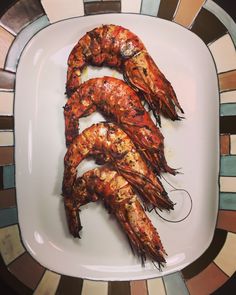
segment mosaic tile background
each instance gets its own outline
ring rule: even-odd
[[[236,179],[236,54],[235,50],[236,38],[236,11],[233,1],[213,0],[196,0],[192,1],[184,0],[115,0],[111,1],[71,0],[30,0],[6,1],[0,0],[0,7],[0,253],[0,279],[2,283],[2,294],[81,294],[116,295],[120,294],[129,295],[146,295],[165,294],[170,295],[232,294],[231,290],[236,290]],[[17,64],[21,53],[28,40],[41,29],[59,20],[77,16],[110,12],[125,13],[129,12],[150,15],[169,20],[180,24],[195,33],[206,43],[214,58],[218,74],[220,89],[220,151],[221,155],[220,186],[220,199],[218,220],[213,241],[205,253],[196,261],[182,271],[156,279],[126,282],[95,282],[53,273],[37,263],[27,252],[22,244],[18,224],[16,201],[16,192],[14,176],[14,83]]]

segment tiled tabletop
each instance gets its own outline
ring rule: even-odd
[[[59,294],[138,295],[166,294],[170,295],[187,294],[225,294],[220,292],[224,288],[228,284],[234,285],[236,274],[236,172],[236,54],[235,50],[236,40],[236,11],[233,1],[209,0],[131,0],[98,1],[82,0],[31,0],[1,1],[0,8],[0,133],[0,249],[1,253],[0,266],[0,277],[9,290],[13,290],[17,294]],[[196,261],[181,271],[160,278],[147,280],[116,282],[100,282],[84,280],[55,273],[42,266],[32,258],[22,244],[18,222],[16,198],[14,155],[14,88],[17,65],[21,53],[28,40],[41,29],[59,20],[86,15],[112,12],[145,14],[175,22],[187,28],[199,36],[208,47],[215,61],[219,81],[220,93],[220,173],[219,177],[220,189],[220,198],[218,218],[213,241],[205,253]]]

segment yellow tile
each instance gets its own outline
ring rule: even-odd
[[[7,31],[7,30],[0,26],[0,49],[1,47],[0,54],[0,68],[4,68],[5,60],[9,49],[14,39],[14,36]]]
[[[236,180],[235,182],[236,178],[234,177],[220,177],[220,191],[223,192],[236,192]]]
[[[229,34],[225,34],[225,35],[218,39],[209,46],[209,48],[214,58],[216,65],[218,73],[227,71],[232,70],[236,68],[236,57],[235,48],[232,40]]]
[[[166,295],[165,290],[162,278],[154,278],[156,279],[151,279],[147,280],[148,294],[151,295],[157,295],[155,294],[162,295]]]
[[[56,290],[59,283],[60,279],[61,276],[55,273],[48,270],[47,270],[44,275],[42,279],[36,289],[34,293],[34,295],[52,295],[56,294]]]
[[[131,13],[140,13],[141,3],[143,1],[139,0],[131,0],[133,1],[127,0],[121,0],[121,10],[122,12]]]
[[[12,92],[0,92],[0,115],[13,115],[13,111],[14,97],[14,93]]]
[[[236,135],[230,135],[230,153],[235,155],[236,153]]]
[[[14,135],[12,131],[1,131],[0,134],[0,146],[13,146],[14,142]]]
[[[228,276],[232,276],[233,274],[236,270],[236,234],[234,234],[229,232],[225,243],[222,249],[214,261]]]
[[[84,7],[83,0],[66,0],[68,1],[62,0],[41,0],[41,2],[50,22],[52,23],[56,21],[72,17],[80,16],[84,15]]]
[[[106,282],[96,281],[84,280],[83,285],[82,291],[81,295],[89,295],[93,294],[100,295],[107,295],[108,293],[108,283]]]
[[[235,103],[236,101],[236,90],[231,91],[223,92],[220,95],[220,102],[223,103]]]
[[[176,13],[174,17],[174,21],[186,27],[190,27],[200,10],[205,1],[206,0],[197,0],[191,1],[191,5],[190,6],[189,0],[181,0],[178,5]]]
[[[20,238],[18,226],[16,225],[12,225],[14,226],[10,226],[3,228],[0,229],[0,251],[2,256],[5,263],[6,264],[8,264],[15,259],[20,255],[25,252],[25,250],[22,245]]]

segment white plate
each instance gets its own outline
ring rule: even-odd
[[[171,22],[147,16],[123,14],[108,14],[70,19],[53,24],[41,31],[30,40],[21,57],[17,72],[15,109],[16,153],[16,184],[19,221],[23,242],[30,254],[43,265],[52,270],[63,274],[85,278],[103,280],[128,280],[158,277],[181,269],[195,260],[204,252],[211,242],[215,227],[218,205],[218,133],[219,103],[217,77],[213,60],[205,44],[195,35],[188,30]],[[162,131],[165,135],[166,155],[171,167],[181,167],[182,174],[175,176],[166,175],[165,178],[175,186],[187,189],[193,200],[193,210],[187,219],[179,223],[169,223],[164,221],[154,213],[149,215],[157,228],[168,255],[166,267],[160,273],[149,260],[143,268],[139,259],[133,255],[124,235],[113,218],[109,216],[100,203],[90,204],[82,208],[81,217],[83,226],[82,239],[75,239],[68,233],[61,193],[61,187],[63,172],[63,159],[65,152],[63,107],[66,101],[65,95],[66,65],[69,52],[81,36],[91,29],[104,23],[115,23],[128,28],[139,36],[160,68],[171,82],[185,112],[186,119],[179,122],[162,121]],[[173,202],[178,199],[176,209],[168,218],[179,219],[188,212],[190,199],[177,197],[172,193]],[[104,68],[97,70],[88,69],[83,78],[110,74],[121,77],[113,71]],[[101,119],[97,114],[82,120],[82,129]],[[80,168],[80,174],[94,166],[92,162],[84,161]]]

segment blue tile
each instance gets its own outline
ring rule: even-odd
[[[236,176],[236,156],[221,156],[220,165],[220,175],[223,176]]]
[[[143,0],[142,3],[141,10],[141,14],[144,14],[153,16],[157,16],[158,10],[159,10],[160,0]]]
[[[220,193],[220,206],[219,204],[220,209],[227,210],[236,210],[236,193]]]
[[[18,223],[18,219],[17,208],[8,208],[6,209],[1,209],[0,212],[0,227],[5,227],[14,224]]]
[[[164,276],[163,279],[165,285],[166,293],[168,295],[189,295],[189,293],[182,276],[180,272],[177,272],[172,274]]]
[[[7,70],[15,72],[19,59],[20,56],[25,46],[32,37],[38,32],[42,29],[50,24],[49,20],[48,20],[47,16],[42,16],[35,21],[30,24],[26,27],[18,34],[13,43],[8,53],[7,59],[6,60],[5,67]]]
[[[3,188],[6,189],[12,188],[15,187],[15,166],[13,165],[7,165],[9,166],[4,166],[3,169]]]
[[[221,104],[220,107],[220,116],[229,116],[236,115],[236,103],[224,103],[226,104]]]

